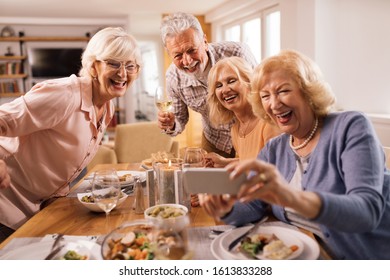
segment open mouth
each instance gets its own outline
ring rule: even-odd
[[[127,82],[127,81],[112,80],[111,78],[111,83],[112,83],[114,87],[118,87],[122,88],[126,86]]]
[[[231,96],[224,97],[224,101],[229,103],[237,97],[237,95],[229,95]]]
[[[194,62],[193,64],[186,66],[183,67],[184,69],[190,72],[194,72],[197,68],[198,62]]]
[[[292,111],[290,111],[280,114],[276,114],[276,116],[279,122],[283,124],[288,122],[291,119],[292,115]]]

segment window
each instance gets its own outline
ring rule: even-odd
[[[222,27],[223,31],[223,40],[244,42],[250,47],[257,61],[259,62],[266,57],[278,53],[280,50],[280,11],[274,8],[272,9],[267,9],[245,17],[234,22],[227,24]]]
[[[156,68],[157,58],[157,50],[152,44],[145,47],[145,45],[142,49],[143,70],[141,75],[142,79],[143,88],[145,92],[149,95],[154,96],[156,90],[159,84],[159,71],[158,73],[159,68],[157,66]]]

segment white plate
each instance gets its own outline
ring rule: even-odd
[[[131,174],[132,176],[129,180],[125,181],[121,181],[120,184],[123,189],[123,187],[127,187],[134,184],[134,176],[139,176],[141,181],[142,182],[146,181],[146,175],[145,171],[137,171],[123,170],[119,170],[121,171],[117,171],[117,173],[119,177],[123,176],[127,174]],[[84,179],[90,181],[90,183],[92,183],[94,172],[88,176]]]
[[[53,241],[49,240],[34,243],[24,246],[18,248],[8,252],[1,256],[0,259],[7,260],[44,260],[49,253],[52,247]],[[89,253],[89,260],[101,260],[101,246],[94,242],[82,240],[75,242],[70,242],[66,244],[59,254],[60,257],[63,251],[65,254],[67,250],[77,250],[82,247],[84,251],[79,253],[84,253],[86,249]]]
[[[286,258],[288,259],[295,259],[300,256],[303,251],[304,246],[301,240],[290,232],[292,230],[284,228],[271,226],[267,226],[265,227],[260,227],[254,232],[249,235],[260,234],[270,235],[274,234],[279,239],[288,247],[295,245],[299,248]],[[223,251],[225,255],[229,255],[233,258],[237,257],[241,259],[247,259],[248,257],[243,253],[239,250],[238,246],[230,251],[228,249],[229,245],[233,241],[239,236],[243,234],[250,227],[241,227],[239,228],[233,229],[230,233],[223,236],[220,243]],[[260,259],[268,259],[262,252],[258,254],[255,256]]]
[[[258,229],[258,232],[266,228],[274,233],[278,236],[278,232],[279,233],[283,232],[296,238],[302,242],[303,246],[301,254],[294,259],[311,260],[318,259],[320,252],[319,246],[316,241],[311,238],[307,235],[299,231],[287,228],[276,226],[263,226]],[[220,235],[212,241],[211,245],[211,249],[212,253],[216,259],[223,260],[233,259],[234,260],[244,260],[249,258],[243,254],[238,252],[236,253],[229,252],[227,255],[228,250],[226,246],[227,238],[226,236],[230,235],[237,237],[249,227],[241,227],[236,229],[230,230]],[[222,244],[222,240],[226,240],[224,244]],[[230,240],[235,239],[232,236]]]
[[[141,167],[146,170],[152,170],[153,168],[152,164],[148,164],[152,162],[149,160],[145,160],[141,162]]]
[[[85,195],[92,195],[91,191],[86,193],[77,193],[77,197],[80,203],[84,206],[90,210],[94,212],[105,212],[95,203],[93,203],[83,202],[82,199]],[[128,196],[127,194],[122,191],[122,195],[124,195],[119,199],[117,204],[115,208],[124,202]]]
[[[125,170],[127,171],[117,171],[117,173],[119,177],[123,176],[127,174],[131,174],[133,176],[129,179],[131,180],[120,182],[122,186],[125,186],[130,185],[134,183],[134,176],[136,176],[140,177],[141,182],[147,181],[146,180],[146,175],[145,171],[130,171]]]

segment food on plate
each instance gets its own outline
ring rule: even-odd
[[[126,182],[132,180],[133,176],[132,174],[125,174],[121,176],[119,176],[120,183],[121,182]]]
[[[266,234],[258,233],[260,234],[255,234],[247,237],[242,240],[239,249],[242,252],[255,258],[259,254],[263,254],[264,257],[268,259],[273,259],[277,260],[286,259],[294,252],[298,250],[298,246],[296,245],[288,246],[274,234]]]
[[[170,153],[168,153],[164,151],[158,151],[160,152],[153,153],[151,154],[151,158],[143,160],[142,163],[144,165],[149,168],[151,168],[153,167],[153,163],[168,163],[169,159],[175,158],[174,157],[174,155]]]
[[[89,203],[94,203],[94,196],[93,198],[92,194],[86,194],[88,195],[84,195],[81,199],[82,202]],[[123,192],[121,192],[119,198],[119,199],[123,197],[124,193],[123,195]]]
[[[108,245],[109,249],[106,255],[105,254],[105,259],[118,260],[154,260],[154,255],[152,247],[152,237],[151,228],[147,226],[140,226],[139,228],[128,232],[122,237],[116,238],[111,238],[105,241]]]
[[[169,160],[170,159],[174,157],[171,153],[168,153],[164,151],[160,151],[156,153],[152,153],[151,156],[153,162],[158,162],[167,163]]]
[[[88,258],[88,256],[86,255],[80,254],[73,250],[69,250],[60,258],[63,260],[87,260]]]
[[[186,214],[184,210],[176,207],[166,206],[157,206],[153,208],[152,211],[148,212],[147,215],[153,217],[160,217],[165,219],[173,217],[177,217],[182,216]]]
[[[267,258],[276,260],[280,260],[285,259],[291,255],[292,253],[298,249],[299,248],[295,245],[288,247],[286,246],[282,240],[273,240],[268,244],[264,246],[263,251],[263,255]]]

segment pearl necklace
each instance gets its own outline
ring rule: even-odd
[[[305,140],[303,143],[297,146],[293,146],[293,137],[294,136],[290,135],[290,143],[289,141],[290,147],[294,150],[298,150],[303,148],[311,141],[315,134],[317,130],[318,126],[318,118],[316,117],[315,125],[314,126],[310,134]]]

